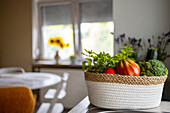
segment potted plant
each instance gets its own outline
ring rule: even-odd
[[[166,33],[163,33],[160,37],[159,35],[156,39],[153,35],[152,38],[150,38],[148,39],[149,47],[148,49],[155,48],[157,48],[158,54],[158,55],[157,59],[163,62],[168,58],[170,57],[170,55],[167,51],[167,48],[170,42],[170,31]]]
[[[60,60],[59,51],[60,49],[64,49],[65,47],[69,47],[69,43],[65,44],[62,38],[63,37],[56,36],[58,37],[50,37],[48,40],[48,44],[52,46],[55,46],[56,54],[55,55],[55,59],[57,62],[58,63],[59,58]]]
[[[146,54],[153,48],[157,49],[157,55],[158,53],[157,59],[163,62],[168,58],[170,57],[170,53],[167,52],[167,47],[169,46],[170,40],[170,31],[165,33],[164,33],[161,35],[155,38],[153,35],[151,38],[143,38],[127,37],[126,36],[124,33],[120,35],[116,38],[115,39],[115,43],[117,47],[121,46],[125,46],[131,44],[133,49],[136,52],[134,53],[133,53],[131,57],[133,57],[138,63],[141,60],[146,60]],[[120,52],[119,50],[118,53]],[[147,42],[149,43],[146,43]]]
[[[75,64],[76,58],[76,56],[74,55],[70,55],[69,57],[71,61],[72,64]]]

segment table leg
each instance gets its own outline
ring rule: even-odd
[[[34,113],[36,113],[41,104],[40,99],[40,89],[35,89],[37,90],[32,90],[34,96],[36,100],[36,104],[34,109]]]
[[[32,67],[32,72],[40,72],[40,68],[38,67]]]

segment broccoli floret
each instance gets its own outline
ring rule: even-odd
[[[152,69],[152,66],[150,62],[145,62],[144,64],[144,68],[149,70]]]
[[[157,60],[150,60],[147,62],[149,62],[154,66],[165,68],[165,66],[161,61]]]
[[[142,72],[141,71],[140,76],[142,76],[146,75],[146,72]]]
[[[164,73],[163,76],[166,75],[164,76],[168,75],[168,69],[166,67],[163,72]]]
[[[154,76],[164,76],[168,75],[168,70],[162,62],[158,60],[150,60],[147,62],[140,62],[139,65],[141,69],[141,75]]]
[[[146,70],[146,75],[149,76],[153,76],[155,75],[148,70]]]
[[[152,64],[153,68],[153,69],[155,76],[164,76],[168,75],[168,71],[164,64],[160,61],[158,60],[151,60],[147,61],[150,62]]]
[[[145,69],[142,62],[139,62],[139,67],[140,65],[141,72],[145,72]]]
[[[144,72],[145,72],[145,68],[143,67],[141,67],[141,71]]]
[[[142,64],[144,63],[140,62],[137,64],[141,67],[144,65]]]

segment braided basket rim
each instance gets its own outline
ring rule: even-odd
[[[97,82],[100,82],[115,83],[127,84],[134,85],[156,85],[161,84],[165,82],[167,78],[167,76],[154,76],[150,77],[146,76],[131,76],[127,75],[111,74],[104,73],[92,72],[84,71],[85,76],[85,80]]]

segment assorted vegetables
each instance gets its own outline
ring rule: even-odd
[[[154,48],[149,51],[146,58],[146,62],[139,62],[139,64],[135,62],[133,58],[131,57],[134,52],[131,47],[131,45],[127,45],[129,46],[125,46],[119,50],[121,51],[120,53],[113,56],[109,56],[111,55],[109,53],[101,52],[98,54],[92,51],[85,50],[86,53],[81,53],[87,57],[85,61],[82,64],[82,69],[83,71],[86,70],[90,72],[94,72],[112,74],[116,74],[134,76],[166,76],[168,75],[168,71],[164,64],[161,61],[157,60],[157,50],[155,49]]]

